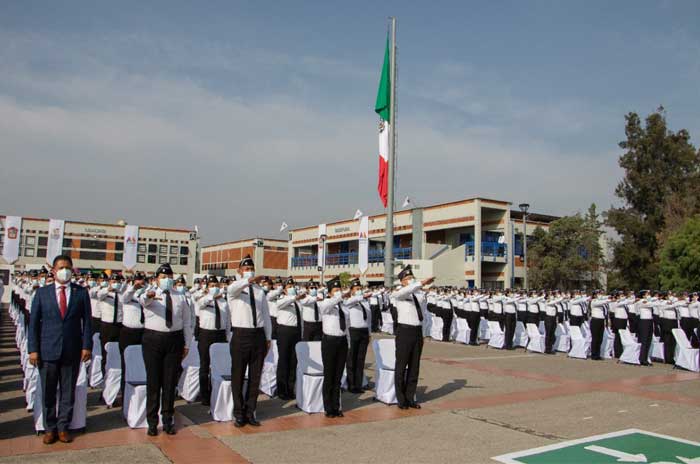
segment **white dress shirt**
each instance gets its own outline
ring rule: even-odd
[[[184,335],[185,346],[189,348],[193,334],[192,329],[191,317],[192,313],[184,295],[171,293],[172,307],[172,322],[171,327],[167,327],[166,322],[166,294],[159,288],[152,290],[156,293],[153,298],[148,298],[148,291],[144,292],[139,299],[144,308],[145,322],[145,329],[150,330],[167,333],[183,331]]]
[[[121,304],[122,308],[122,323],[124,327],[135,329],[140,329],[144,328],[144,324],[141,322],[141,318],[143,311],[142,306],[136,295],[137,290],[130,284],[121,296],[122,300]]]
[[[297,328],[299,321],[298,316],[301,317],[301,307],[298,303],[295,296],[285,294],[277,300],[277,323],[284,326]]]
[[[345,336],[347,329],[347,319],[346,322],[346,331],[341,330],[339,319],[341,317],[346,318],[346,314],[342,302],[342,296],[336,296],[318,302],[319,312],[321,316],[323,334],[330,336]]]
[[[106,323],[114,323],[114,312],[115,292],[117,295],[117,317],[116,322],[121,324],[123,317],[122,298],[122,294],[111,289],[108,287],[106,288],[102,288],[97,294],[98,300],[98,304],[100,308],[100,319]]]
[[[395,300],[395,304],[397,313],[397,323],[406,325],[417,326],[422,326],[423,322],[419,319],[417,310],[413,296],[415,295],[420,307],[418,309],[422,314],[424,322],[427,318],[427,307],[426,296],[421,290],[422,286],[420,282],[413,282],[415,283],[403,287],[393,292],[392,296]]]
[[[214,302],[215,300],[219,307],[220,318],[219,322],[221,327],[218,330],[225,330],[228,340],[231,328],[230,309],[227,300],[222,294],[217,295],[216,301],[212,295],[208,294],[199,299],[199,328],[206,330],[217,330],[216,326],[216,306]]]
[[[271,324],[267,299],[261,288],[256,285],[250,285],[248,279],[241,279],[230,284],[227,289],[227,296],[231,319],[231,324],[233,328],[260,328],[264,329],[266,340],[271,341]],[[256,311],[256,320],[252,321],[251,295],[255,299]]]
[[[59,309],[60,307],[60,303],[61,287],[65,287],[66,299],[66,310],[67,310],[70,300],[71,290],[70,286],[70,282],[66,284],[61,284],[57,282],[55,282],[56,301],[59,305]]]
[[[349,327],[356,329],[369,329],[369,322],[371,322],[371,309],[369,304],[362,295],[358,296],[354,296],[347,299],[343,304],[344,308],[349,316]],[[367,318],[365,319],[363,315],[363,307]]]
[[[321,322],[320,307],[319,310],[319,318],[320,319],[316,320],[315,315],[315,305],[318,304],[318,298],[310,295],[298,301],[298,303],[302,309],[302,317],[305,322],[310,322],[312,323],[317,322]]]

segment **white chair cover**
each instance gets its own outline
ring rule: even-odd
[[[580,326],[570,326],[569,328],[571,347],[567,357],[582,359],[587,359],[590,353],[590,341],[586,339],[583,335]]]
[[[700,349],[693,349],[684,331],[678,328],[671,329],[676,342],[675,359],[675,366],[695,372],[700,372],[699,357],[698,359]]]
[[[502,349],[504,345],[505,341],[505,335],[498,321],[488,321],[490,336],[488,346],[493,348]]]
[[[663,362],[664,360],[664,343],[660,339],[660,337],[652,336],[652,339],[650,352],[650,356],[653,360],[657,360]]]
[[[69,430],[80,430],[84,429],[86,425],[87,409],[87,395],[88,391],[87,378],[87,371],[86,364],[82,362],[80,364],[78,377],[75,390],[75,397],[72,420],[69,426]],[[43,403],[41,381],[37,368],[37,373],[36,406],[33,411],[33,416],[36,433],[41,432],[45,430],[42,404]],[[57,413],[60,400],[60,387],[57,390],[57,400],[56,407]]]
[[[545,339],[543,335],[539,332],[538,328],[535,324],[530,323],[526,324],[529,341],[527,348],[528,351],[540,353],[544,353],[545,349]]]
[[[639,360],[641,347],[641,343],[638,343],[627,329],[620,329],[619,333],[621,341],[623,347],[623,351],[620,357],[620,362],[639,365],[640,364]]]
[[[395,358],[395,339],[380,339],[374,340],[372,345],[375,356],[375,399],[386,404],[397,404],[394,380]]]
[[[105,350],[107,354],[107,360],[105,366],[106,374],[102,396],[108,408],[111,408],[119,393],[121,385],[121,378],[122,374],[121,367],[121,360],[118,342],[108,342],[105,346]]]
[[[601,358],[606,359],[612,359],[613,357],[614,338],[615,338],[614,334],[611,329],[606,327],[603,334],[603,338],[601,346],[600,354]]]
[[[296,399],[297,407],[303,411],[310,414],[324,411],[322,394],[323,376],[323,365],[321,351],[321,342],[298,342],[295,348],[297,356],[297,367],[295,389],[296,387]]]
[[[264,361],[260,384],[260,391],[272,398],[276,393],[276,372],[278,360],[279,358],[276,340],[272,340],[270,348]]]
[[[381,331],[386,334],[393,335],[393,326],[394,322],[390,311],[383,311],[382,314],[382,322]]]
[[[559,323],[555,330],[555,337],[554,350],[561,352],[570,352],[570,335],[567,328],[563,323]]]
[[[516,321],[515,333],[514,338],[514,346],[519,347],[526,348],[528,344],[529,339],[525,325],[522,321]]]
[[[199,382],[200,360],[196,342],[193,337],[187,356],[183,360],[181,365],[183,370],[178,383],[178,394],[189,403],[194,402],[199,394],[200,388]]]
[[[456,329],[455,340],[460,343],[467,344],[469,343],[470,333],[470,329],[466,320],[462,318],[455,318],[455,323]]]
[[[28,363],[25,372],[25,398],[27,411],[32,411],[36,407],[40,407],[41,403],[37,403],[36,397],[38,388],[39,378],[39,369]]]
[[[100,338],[100,333],[98,332],[93,335],[93,346],[92,355],[89,367],[89,371],[90,375],[89,382],[90,387],[95,388],[100,387],[103,382],[103,374],[101,368],[102,356]]]
[[[481,340],[489,340],[491,335],[490,336],[490,332],[488,322],[484,317],[480,317],[479,329],[478,338]]]
[[[233,418],[233,412],[234,406],[231,385],[231,369],[232,363],[230,353],[230,348],[228,343],[215,343],[210,346],[210,371],[212,386],[211,396],[210,400],[211,404],[210,409],[212,417],[215,421],[231,421]]]
[[[431,321],[430,330],[430,337],[434,340],[438,341],[442,341],[443,323],[443,319],[435,315],[436,314],[429,313],[431,317],[430,316]]]
[[[143,358],[141,345],[133,345],[126,347],[124,352],[125,366],[125,386],[123,406],[123,414],[130,428],[144,428],[148,426],[146,418],[146,401],[147,397],[146,384],[146,372]]]

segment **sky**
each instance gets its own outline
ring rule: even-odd
[[[695,144],[700,133],[700,29],[700,1],[445,1],[433,2],[303,1],[60,1],[7,0],[0,5],[0,214],[92,221],[190,228],[197,224],[204,244],[254,237],[279,237],[282,220],[293,228],[350,218],[357,208],[372,215],[383,211],[377,192],[377,117],[373,110],[385,46],[388,16],[398,17],[397,207],[409,195],[421,206],[478,196],[528,204],[534,212],[562,215],[585,211],[592,202],[602,211],[616,202],[613,191],[623,174],[617,163],[624,134],[624,114],[633,111],[644,117],[663,104],[671,129],[688,128]]]

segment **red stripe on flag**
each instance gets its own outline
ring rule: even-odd
[[[384,207],[387,208],[388,182],[388,162],[380,154],[379,159],[379,165],[378,188],[378,192],[381,199]]]

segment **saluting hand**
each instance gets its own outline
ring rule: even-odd
[[[155,291],[151,291],[146,294],[147,298],[152,299],[153,299],[156,295]]]
[[[436,277],[431,277],[426,279],[421,282],[423,286],[432,284],[434,282],[435,278]]]

